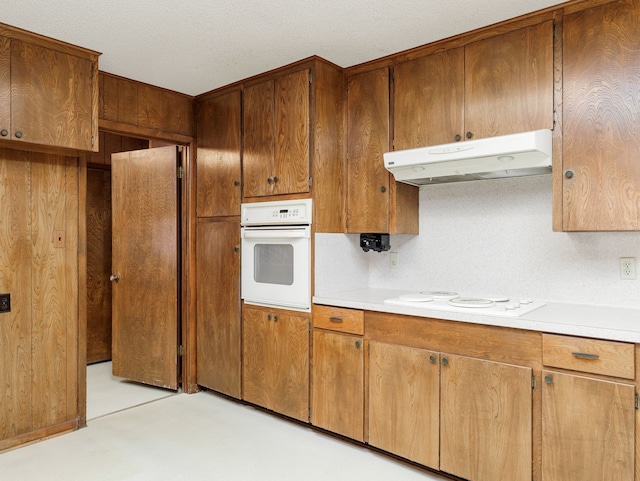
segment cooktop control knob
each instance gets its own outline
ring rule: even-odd
[[[531,304],[533,301],[533,299],[529,298],[523,298],[519,300],[520,304],[524,304],[525,305]]]

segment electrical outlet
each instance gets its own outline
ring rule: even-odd
[[[399,267],[399,253],[397,252],[390,252],[390,268],[393,269],[398,269]]]
[[[620,278],[626,280],[636,280],[636,258],[632,257],[620,257]]]

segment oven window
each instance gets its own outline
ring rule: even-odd
[[[292,244],[256,244],[254,247],[254,278],[257,283],[287,285],[293,285],[294,259],[294,250]]]

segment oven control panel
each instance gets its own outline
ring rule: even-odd
[[[296,200],[261,202],[242,204],[241,209],[241,225],[245,226],[254,225],[310,225],[312,220],[312,199]]]

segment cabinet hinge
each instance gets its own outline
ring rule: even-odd
[[[636,410],[640,409],[640,403],[638,394],[636,391],[635,396],[635,408]]]
[[[537,386],[536,376],[534,373],[532,376],[531,385],[532,389],[535,389]]]
[[[93,136],[91,136],[91,146],[93,147],[95,144],[95,137]]]
[[[178,348],[178,353],[179,357],[183,357],[184,355],[184,347],[183,345],[179,345]]]
[[[312,186],[312,179],[310,176],[308,179],[308,185],[310,189]]]
[[[311,71],[309,71],[308,76],[308,80],[310,84],[312,83],[313,79],[313,75]]]
[[[557,36],[557,27],[555,23],[553,26],[553,38],[555,39]]]
[[[179,166],[177,170],[177,178],[182,179],[184,175],[184,170],[182,166]]]

